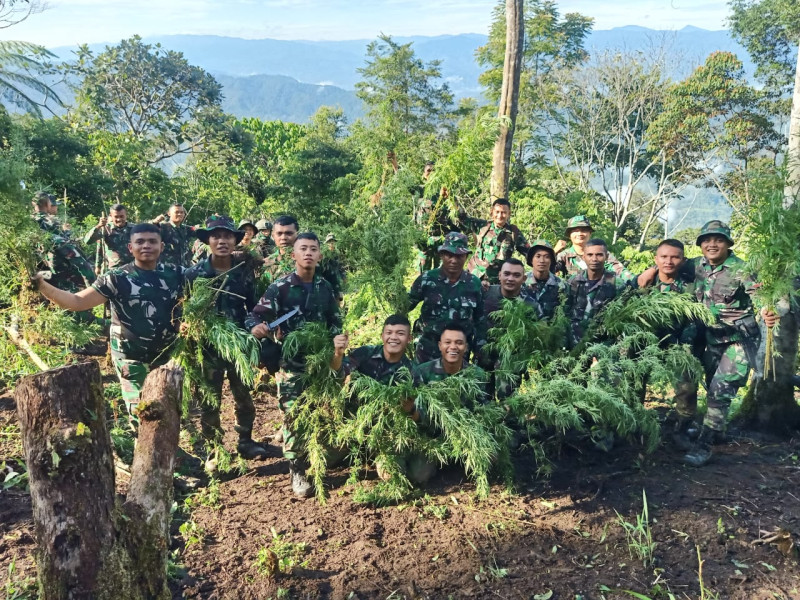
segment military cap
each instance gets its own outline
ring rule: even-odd
[[[34,194],[33,201],[35,203],[39,206],[46,200],[49,200],[50,204],[56,206],[60,206],[62,203],[57,200],[55,195],[43,191],[39,191]]]
[[[572,229],[584,227],[589,228],[592,232],[594,229],[591,225],[589,219],[584,215],[576,215],[569,219],[567,225],[565,234],[569,236]]]
[[[256,226],[251,220],[247,219],[244,219],[239,222],[237,229],[241,230],[244,227],[248,225],[252,226],[255,229],[257,229]]]
[[[228,216],[224,215],[214,214],[206,219],[205,224],[205,228],[196,230],[196,237],[203,243],[208,244],[210,233],[214,230],[219,229],[223,229],[231,232],[235,235],[236,243],[239,243],[244,237],[244,232],[236,228],[232,219]]]
[[[532,266],[533,257],[537,250],[542,249],[547,250],[551,258],[550,271],[555,273],[555,265],[556,261],[554,249],[548,241],[544,239],[537,239],[532,242],[531,246],[528,250],[526,255],[527,265]]]
[[[463,233],[457,232],[450,232],[445,236],[443,244],[438,247],[439,252],[447,252],[458,255],[463,255],[471,253],[469,246],[467,237]]]
[[[255,223],[255,227],[260,231],[264,230],[268,230],[271,231],[272,229],[272,223],[270,222],[266,219],[262,218]]]
[[[337,240],[334,233],[328,233],[325,239],[325,243],[328,243],[332,241],[337,241]]]
[[[710,235],[719,235],[727,239],[733,247],[734,242],[731,236],[731,231],[729,226],[720,220],[712,220],[703,225],[699,234],[696,240],[696,245],[700,246],[703,239],[704,238]]]

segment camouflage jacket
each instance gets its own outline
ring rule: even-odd
[[[164,245],[164,249],[160,258],[160,262],[173,264],[184,267],[188,267],[192,263],[193,244],[190,240],[196,237],[196,227],[181,224],[177,226],[168,221],[160,224],[161,234]]]
[[[95,274],[91,265],[83,256],[75,244],[66,238],[54,234],[52,238],[53,245],[45,256],[45,264],[52,274],[50,283],[56,287],[67,291],[76,292],[89,287],[95,280]]]
[[[422,250],[435,252],[437,247],[441,244],[446,234],[455,231],[466,233],[476,232],[485,225],[486,221],[470,217],[463,211],[459,211],[457,217],[452,218],[449,203],[446,199],[439,203],[439,196],[437,192],[432,198],[428,199],[421,197],[415,204],[414,220],[418,227],[425,233],[425,237],[419,245]]]
[[[42,230],[49,233],[57,235],[64,236],[61,223],[57,217],[46,213],[38,212],[34,212],[32,217]]]
[[[217,311],[239,326],[244,328],[244,323],[247,316],[254,308],[256,303],[255,280],[253,266],[248,256],[240,257],[233,260],[232,268],[222,273],[215,271],[211,264],[211,258],[206,259],[186,270],[185,277],[188,284],[199,278],[219,278],[216,287],[222,290],[217,296],[216,303]]]
[[[485,292],[484,299],[484,313],[488,323],[491,324],[491,314],[502,309],[502,301],[504,298],[500,285],[493,285]],[[542,310],[539,304],[529,289],[524,285],[520,290],[520,295],[509,300],[521,300],[533,308],[538,318],[542,318]]]
[[[550,273],[547,280],[541,281],[535,278],[533,271],[527,276],[526,285],[530,292],[538,303],[541,311],[541,317],[547,320],[552,319],[558,306],[563,302],[566,295],[567,287],[565,281],[551,273]]]
[[[346,274],[343,267],[338,253],[333,254],[329,252],[325,251],[318,267],[320,275],[330,283],[338,298],[343,292],[346,281]]]
[[[603,276],[595,281],[589,281],[586,271],[582,271],[569,280],[566,304],[566,314],[570,321],[570,342],[574,346],[583,338],[589,323],[607,303],[614,299],[621,290],[626,286],[626,282],[619,277],[612,271],[606,270]]]
[[[111,313],[110,344],[113,351],[123,354],[128,359],[150,363],[160,356],[177,336],[178,303],[184,289],[184,270],[181,266],[158,264],[155,270],[141,270],[133,262],[110,270],[98,278],[92,287],[111,301]]]
[[[123,265],[133,261],[133,256],[129,250],[128,246],[130,239],[130,231],[134,226],[129,223],[122,227],[108,226],[102,227],[96,227],[88,231],[83,240],[86,245],[102,240],[104,244],[104,260],[108,269]]]
[[[414,332],[437,340],[448,321],[462,321],[468,329],[468,342],[473,350],[478,350],[485,344],[487,327],[484,311],[482,287],[479,279],[465,270],[455,283],[451,283],[441,269],[437,268],[426,272],[415,280],[409,293],[410,309],[422,302],[421,315],[414,325]]]
[[[498,276],[503,263],[506,259],[511,258],[515,250],[521,254],[525,255],[530,245],[518,227],[508,223],[502,228],[498,228],[492,221],[481,228],[477,235],[476,249],[468,264],[467,269],[482,280],[487,278],[491,284],[498,283]]]
[[[555,272],[563,277],[568,278],[576,275],[587,268],[586,264],[581,255],[578,254],[574,246],[571,247],[559,253],[556,258]],[[633,274],[628,271],[624,266],[613,254],[609,252],[605,267],[607,271],[613,271],[617,276],[622,278],[627,281],[633,278]]]
[[[400,368],[405,367],[412,372],[412,362],[404,355],[401,360],[395,363],[388,362],[384,356],[383,345],[368,345],[357,348],[350,352],[345,358],[343,364],[344,373],[349,374],[357,372],[376,380],[385,385],[391,385],[395,375]]]
[[[653,293],[660,294],[674,293],[695,296],[695,290],[694,271],[682,270],[672,283],[667,283],[660,280],[656,271],[655,282],[647,288]],[[670,327],[654,332],[666,344],[694,344],[697,339],[700,329],[697,323],[685,320]],[[638,287],[638,283],[635,278],[631,283],[634,287]]]
[[[307,321],[325,323],[333,335],[339,334],[342,326],[342,319],[338,304],[330,284],[316,273],[308,289],[295,271],[279,278],[275,283],[271,284],[245,321],[245,326],[248,331],[260,323],[269,323],[291,311],[297,307],[300,311],[281,326],[281,330],[285,335],[299,328]]]
[[[736,330],[735,322],[743,317],[754,316],[752,297],[759,285],[752,274],[746,270],[746,263],[731,252],[723,264],[715,267],[708,263],[704,257],[693,258],[695,270],[695,298],[710,308],[717,318],[717,324],[706,328],[707,343],[716,344],[741,340],[741,334]]]
[[[266,285],[272,284],[282,277],[295,271],[295,262],[293,258],[291,249],[287,249],[285,253],[281,254],[279,248],[274,247],[273,251],[265,258],[261,269],[260,278]]]
[[[258,249],[263,259],[266,258],[275,251],[276,247],[275,243],[272,237],[259,231],[253,239],[253,242]]]

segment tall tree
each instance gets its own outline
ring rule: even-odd
[[[509,173],[514,131],[518,110],[518,103],[524,39],[524,23],[523,0],[506,0],[506,46],[503,71],[503,80],[497,115],[502,119],[500,134],[495,145],[493,155],[493,166],[491,180],[491,197],[496,198],[507,198]]]
[[[0,96],[4,101],[41,117],[43,109],[54,105],[62,107],[63,103],[57,93],[47,84],[42,81],[42,77],[54,73],[54,69],[48,62],[56,56],[43,47],[23,41],[0,41]],[[0,11],[0,24],[4,16]]]

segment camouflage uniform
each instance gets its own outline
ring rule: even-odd
[[[468,328],[468,342],[472,350],[478,352],[485,343],[487,326],[484,314],[483,295],[480,280],[465,270],[455,283],[450,283],[449,278],[437,267],[425,273],[415,280],[409,293],[410,309],[422,302],[422,307],[419,319],[414,324],[414,334],[418,336],[416,350],[416,359],[419,364],[439,357],[438,342],[444,327],[451,320],[461,321]]]
[[[146,376],[150,369],[167,362],[169,356],[166,350],[176,337],[177,307],[183,288],[184,276],[182,267],[160,264],[153,270],[141,270],[133,262],[110,270],[98,278],[91,286],[110,301],[111,313],[110,343],[112,360],[121,383],[123,399],[130,410],[137,402]]]
[[[64,237],[64,236],[68,237],[68,233],[63,231],[62,225],[57,217],[43,212],[34,212],[32,217],[42,230],[48,233]]]
[[[193,249],[191,239],[196,237],[197,228],[192,226],[188,226],[182,223],[176,226],[170,221],[160,224],[161,234],[164,245],[164,249],[160,257],[160,262],[173,264],[184,267],[188,267],[192,262]]]
[[[563,280],[552,273],[548,273],[548,279],[543,281],[535,278],[533,272],[530,272],[526,280],[526,286],[539,305],[541,313],[540,318],[547,320],[552,319],[558,306],[563,302],[567,289],[567,285]]]
[[[606,270],[600,279],[592,281],[587,278],[587,272],[583,271],[569,280],[566,304],[566,314],[570,321],[569,343],[571,347],[577,345],[586,333],[590,322],[607,303],[614,299],[621,290],[626,286],[626,282],[620,278],[612,271]]]
[[[461,231],[474,232],[486,225],[486,221],[469,217],[463,212],[459,212],[458,218],[454,220],[450,214],[450,208],[446,200],[439,201],[440,197],[438,191],[429,199],[423,198],[424,186],[420,186],[420,199],[415,203],[414,219],[415,223],[425,234],[425,238],[419,242],[417,247],[418,261],[418,271],[420,275],[427,271],[439,266],[438,246],[442,243],[448,233]]]
[[[242,381],[234,365],[221,357],[213,350],[207,348],[203,350],[204,360],[204,375],[207,383],[215,394],[215,407],[206,403],[201,403],[202,417],[201,421],[204,437],[208,439],[216,439],[221,437],[220,411],[223,381],[227,374],[235,405],[236,431],[249,439],[252,431],[255,417],[255,409],[249,389]],[[234,260],[231,269],[223,273],[215,272],[210,257],[188,269],[184,275],[189,284],[199,278],[209,279],[218,278],[218,286],[222,291],[216,298],[216,311],[242,328],[249,312],[255,307],[256,301],[254,271],[251,262],[247,256]]]
[[[508,223],[500,229],[491,221],[481,228],[477,235],[476,249],[468,264],[467,269],[482,280],[488,280],[490,284],[497,284],[500,270],[504,261],[512,257],[514,250],[525,255],[530,246],[526,239],[517,226]]]
[[[567,249],[561,251],[556,258],[554,272],[566,278],[572,277],[587,268],[586,263],[573,245]],[[612,271],[618,276],[626,280],[630,280],[634,277],[610,251],[606,261],[605,270]],[[576,228],[587,227],[593,231],[593,229],[588,218],[582,215],[578,215],[569,219],[566,230],[566,236],[569,240],[570,231]]]
[[[390,385],[399,368],[406,367],[411,373],[412,363],[407,357],[403,356],[400,361],[393,363],[387,361],[384,355],[384,345],[368,345],[357,348],[350,352],[344,359],[342,368],[346,375],[357,372],[372,378],[385,385]]]
[[[705,419],[705,425],[716,432],[725,430],[728,408],[738,389],[747,383],[750,367],[745,349],[742,345],[744,334],[753,339],[745,341],[758,347],[760,338],[754,316],[752,297],[758,285],[753,276],[746,269],[746,263],[731,252],[727,259],[719,266],[712,266],[703,256],[693,259],[695,270],[695,294],[698,301],[708,306],[717,317],[716,324],[706,327],[706,347],[703,359],[706,377],[708,410]],[[729,229],[716,220],[704,225],[698,238],[698,246],[702,236],[718,233],[730,239]],[[750,331],[746,334],[741,330],[746,327]]]
[[[342,264],[341,257],[338,251],[331,251],[326,248],[323,252],[323,257],[318,266],[318,271],[320,275],[330,283],[338,300],[342,299],[344,287],[346,282],[346,274]],[[326,239],[326,242],[330,240]]]
[[[279,327],[285,336],[299,328],[306,322],[322,322],[329,328],[333,337],[341,332],[342,320],[337,300],[329,283],[316,273],[312,282],[306,286],[295,271],[280,278],[270,286],[245,321],[245,329],[251,330],[260,323],[267,324],[297,308],[301,310]],[[305,356],[296,356],[289,360],[281,358],[279,371],[276,377],[278,388],[279,406],[284,416],[283,438],[284,442],[284,455],[288,460],[302,459],[303,449],[298,447],[289,413],[303,391],[303,378],[305,367]]]
[[[133,256],[129,250],[128,246],[130,239],[130,231],[134,226],[128,222],[125,226],[121,227],[112,226],[96,227],[87,232],[83,240],[85,244],[89,245],[94,242],[102,241],[104,246],[104,258],[107,270],[133,261]]]
[[[258,292],[262,289],[266,291],[269,286],[280,278],[295,271],[295,262],[292,256],[292,249],[288,247],[282,255],[278,247],[274,247],[273,251],[265,258],[262,266],[259,271],[257,284]],[[318,269],[317,274],[322,275]]]
[[[441,357],[436,359],[416,365],[412,371],[412,375],[415,386],[425,385],[431,383],[441,381],[451,376],[444,369]],[[479,367],[471,365],[468,361],[464,360],[462,368],[458,373],[462,373],[469,368],[475,376],[479,379],[484,387],[487,379],[485,371]]]

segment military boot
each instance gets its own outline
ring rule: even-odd
[[[240,456],[246,460],[263,459],[267,457],[267,451],[264,447],[253,440],[251,436],[253,431],[244,431],[239,433],[239,440],[237,446],[237,451]]]
[[[703,466],[708,463],[711,458],[713,453],[712,448],[714,441],[716,432],[708,427],[703,427],[702,431],[696,441],[693,447],[684,457],[684,462],[690,466],[699,467]]]
[[[693,449],[695,442],[699,436],[700,430],[696,422],[692,417],[684,416],[679,416],[676,421],[672,433],[672,440],[675,447],[682,451],[687,452]]]
[[[312,496],[314,492],[313,485],[306,476],[305,471],[305,465],[297,459],[293,460],[290,460],[290,473],[292,485],[292,490],[297,497],[308,498]]]

